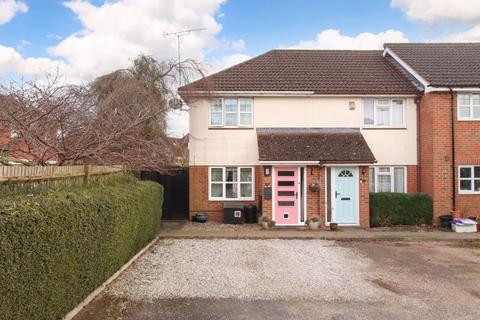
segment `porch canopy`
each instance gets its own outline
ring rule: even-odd
[[[259,157],[259,162],[318,162],[319,164],[340,163],[370,164],[376,162],[375,158],[363,136],[358,128],[256,128]]]

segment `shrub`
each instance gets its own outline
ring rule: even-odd
[[[433,217],[433,203],[431,198],[425,193],[370,193],[370,223],[371,227],[399,225],[431,224]]]
[[[0,319],[59,319],[74,307],[115,272],[144,246],[156,236],[160,225],[163,190],[159,184],[152,182],[141,182],[131,178],[126,178],[106,185],[97,184],[83,187],[72,187],[63,189],[46,191],[31,195],[21,194],[2,199],[0,209]]]

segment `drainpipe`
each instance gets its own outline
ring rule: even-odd
[[[421,186],[421,144],[420,146],[421,141],[420,136],[421,132],[420,111],[420,97],[416,97],[414,101],[415,101],[416,107],[417,136],[417,171],[416,188],[417,192],[421,192],[420,188]]]
[[[451,154],[452,162],[452,190],[453,194],[452,195],[452,211],[456,211],[457,207],[456,194],[456,159],[455,130],[455,114],[454,95],[453,91],[451,87],[449,87],[450,94],[451,100],[451,128],[452,150],[452,156]]]

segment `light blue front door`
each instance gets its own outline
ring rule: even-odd
[[[334,222],[341,224],[358,224],[358,203],[357,180],[357,168],[341,167],[335,169],[335,177],[334,198],[335,202],[334,211]]]

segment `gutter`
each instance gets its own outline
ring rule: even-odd
[[[452,148],[452,152],[451,156],[452,160],[452,211],[456,211],[457,210],[456,187],[456,155],[455,132],[455,113],[454,98],[454,94],[452,89],[450,86],[449,90],[451,99],[451,130]]]

